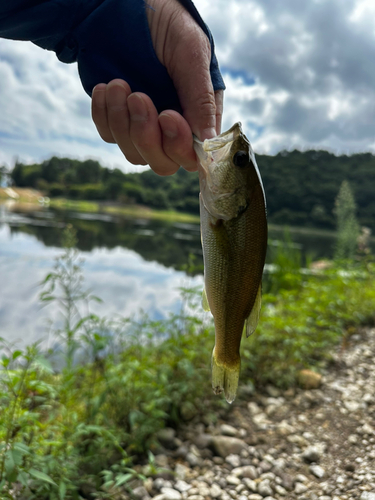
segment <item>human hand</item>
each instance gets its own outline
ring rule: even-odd
[[[223,91],[214,92],[210,74],[211,47],[206,35],[192,17],[177,0],[148,0],[147,16],[152,40],[157,57],[166,68],[176,88],[183,111],[183,115],[173,110],[162,111],[159,115],[151,99],[145,93],[133,92],[124,80],[116,79],[107,84],[97,84],[92,93],[92,117],[100,135],[104,141],[117,144],[129,162],[143,165],[148,164],[158,175],[169,175],[175,173],[180,165],[191,172],[197,169],[196,158],[193,148],[192,132],[201,140],[213,137],[220,132],[223,103]]]

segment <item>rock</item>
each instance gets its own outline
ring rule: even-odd
[[[192,487],[191,485],[184,481],[180,479],[179,480],[178,479],[174,485],[174,488],[178,490],[178,491],[182,493],[186,491],[189,491]]]
[[[344,404],[345,408],[350,412],[354,412],[358,411],[361,407],[361,404],[357,401],[349,400],[345,400],[343,404]]]
[[[263,497],[261,495],[257,494],[252,494],[248,496],[248,500],[263,500]]]
[[[176,433],[174,429],[170,428],[166,427],[168,428],[161,429],[157,434],[157,438],[159,441],[165,448],[170,449],[174,449],[176,448],[175,441],[175,437]]]
[[[255,479],[258,477],[258,473],[255,467],[251,465],[247,465],[245,466],[237,467],[232,470],[231,474],[236,476],[246,478]]]
[[[236,486],[240,484],[241,484],[241,480],[237,477],[233,475],[229,475],[225,477],[228,484]]]
[[[153,489],[153,482],[152,478],[147,478],[144,482],[144,486],[150,495]]]
[[[190,401],[186,401],[181,405],[180,409],[180,413],[183,420],[188,421],[194,418],[197,414],[198,413],[196,408],[193,403],[189,402]]]
[[[273,492],[272,488],[271,488],[269,480],[263,480],[265,481],[261,481],[258,485],[258,490],[259,494],[263,497],[272,496]]]
[[[178,463],[177,463],[175,467],[175,474],[177,479],[183,480],[186,478],[187,472],[190,470],[185,465]]]
[[[238,468],[241,464],[241,460],[239,456],[234,454],[230,454],[225,458],[225,462],[232,466],[234,468]]]
[[[294,490],[296,494],[299,494],[304,493],[308,490],[307,485],[306,487],[303,483],[297,482],[296,481]]]
[[[183,445],[180,445],[177,450],[174,452],[174,456],[177,458],[183,458],[185,459],[187,454],[189,450],[188,450],[187,446]]]
[[[308,446],[304,451],[302,454],[302,458],[307,462],[318,462],[320,458],[321,454],[320,450],[315,446]]]
[[[213,498],[217,498],[221,496],[223,492],[223,491],[220,487],[220,486],[215,483],[213,483],[210,488],[210,496]]]
[[[195,445],[200,449],[204,449],[210,447],[212,444],[212,436],[209,434],[202,433],[198,435],[194,440]]]
[[[166,455],[162,454],[159,454],[155,456],[155,464],[159,467],[168,467],[169,463],[168,462],[168,458]]]
[[[286,496],[287,494],[287,490],[280,485],[276,484],[278,485],[275,485],[275,489],[276,493],[277,493],[282,496]]]
[[[322,377],[321,375],[311,370],[305,369],[300,371],[299,371],[297,375],[297,379],[300,386],[304,389],[308,390],[312,389],[316,389],[321,386]]]
[[[234,427],[230,425],[226,424],[222,424],[220,427],[220,431],[222,435],[233,437],[237,436],[237,429]]]
[[[231,454],[239,454],[242,449],[246,449],[247,445],[243,440],[237,438],[224,436],[214,436],[212,442],[213,446],[215,450],[218,455],[224,458]]]
[[[203,496],[198,494],[194,495],[189,496],[189,500],[205,500]]]
[[[140,486],[132,490],[132,495],[138,500],[146,500],[151,498],[148,492],[144,486]]]
[[[282,473],[281,477],[280,475],[282,482],[282,486],[288,490],[292,490],[293,486],[293,480],[292,476],[288,474]]]
[[[363,491],[360,497],[360,500],[375,500],[375,492],[369,492]]]
[[[259,465],[263,472],[267,472],[271,470],[272,468],[272,464],[268,461],[266,460],[262,460]]]
[[[197,455],[192,452],[190,452],[186,455],[186,459],[189,464],[191,467],[195,467],[199,465],[201,463],[201,459]]]
[[[161,478],[158,478],[153,481],[153,485],[157,490],[161,490],[161,488],[167,486],[167,484],[171,486],[171,483]]]
[[[258,490],[256,481],[253,480],[248,478],[244,478],[243,480],[243,484],[247,487],[247,489],[253,492],[257,492],[257,490]]]
[[[319,479],[323,478],[325,474],[325,471],[321,466],[317,465],[310,465],[309,469],[312,474]]]
[[[164,496],[164,500],[181,500],[182,498],[181,493],[173,488],[163,487],[161,490],[161,491]]]
[[[254,402],[249,402],[248,405],[249,413],[250,411],[251,415],[255,415],[261,412],[261,410],[258,405]]]

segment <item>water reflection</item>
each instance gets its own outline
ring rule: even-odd
[[[96,306],[95,313],[109,315],[119,314],[127,316],[136,314],[141,308],[156,319],[178,311],[181,303],[178,288],[189,283],[202,285],[203,261],[198,224],[187,224],[138,219],[128,219],[106,214],[92,214],[72,212],[60,212],[44,209],[25,212],[8,209],[0,204],[0,335],[10,340],[21,338],[25,344],[45,335],[45,316],[57,315],[57,310],[41,311],[38,301],[39,290],[36,286],[53,266],[55,257],[61,253],[62,231],[67,224],[72,224],[77,231],[78,247],[85,259],[84,270],[87,285],[94,293],[103,299],[104,303]],[[294,244],[301,248],[304,262],[308,257],[315,259],[332,257],[334,245],[334,234],[326,232],[290,232]],[[275,253],[284,237],[284,229],[273,227],[270,231],[270,243],[266,262],[272,262]],[[190,254],[195,256],[194,270],[190,270],[193,277],[188,278],[185,271]]]

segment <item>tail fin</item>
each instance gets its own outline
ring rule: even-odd
[[[219,364],[215,358],[215,354],[213,352],[212,359],[212,382],[213,392],[218,395],[224,391],[225,397],[228,403],[232,403],[235,399],[237,390],[240,370],[240,359],[237,366],[229,368],[221,364]]]

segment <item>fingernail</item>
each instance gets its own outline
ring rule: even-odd
[[[159,117],[159,121],[163,134],[169,138],[172,139],[176,138],[178,134],[178,130],[175,121],[170,116],[165,114],[161,114]]]
[[[132,94],[128,99],[128,107],[130,115],[131,120],[138,122],[143,122],[147,121],[148,115],[147,108],[142,98],[136,94]]]
[[[210,139],[217,136],[217,134],[215,128],[212,127],[212,128],[203,129],[201,132],[200,136],[200,140],[203,142],[206,139]]]

